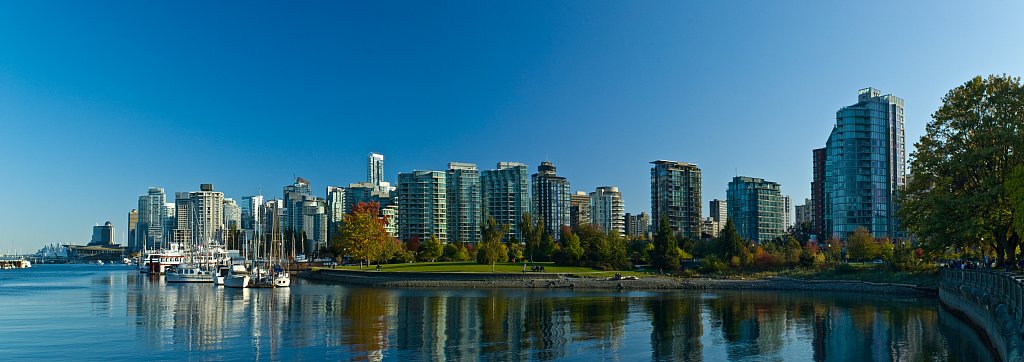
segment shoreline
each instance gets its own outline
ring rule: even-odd
[[[298,273],[301,278],[336,284],[397,288],[495,288],[590,289],[646,291],[707,290],[722,290],[844,292],[927,297],[938,297],[938,287],[922,287],[910,284],[888,283],[877,283],[849,280],[810,280],[780,277],[741,280],[704,278],[681,278],[665,276],[654,276],[633,280],[614,280],[607,278],[582,277],[574,274],[538,273],[470,273],[448,272],[429,273],[415,272],[386,272],[320,269]]]

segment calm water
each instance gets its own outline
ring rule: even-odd
[[[26,270],[0,270],[0,355],[3,359],[98,360],[152,359],[157,360],[525,360],[642,361],[646,360],[829,361],[947,360],[984,361],[993,359],[973,330],[939,308],[935,300],[910,298],[764,292],[723,293],[587,292],[528,290],[421,290],[349,288],[294,279],[292,288],[273,290],[239,290],[207,285],[169,285],[119,266],[45,265]]]

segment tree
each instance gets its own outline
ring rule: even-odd
[[[334,245],[334,254],[339,257],[347,255],[362,261],[379,261],[388,259],[395,252],[401,249],[400,243],[388,235],[385,229],[386,219],[379,216],[379,204],[375,202],[367,203],[360,202],[349,214],[344,215],[338,243]]]
[[[566,265],[579,265],[584,254],[584,250],[581,246],[580,241],[580,237],[577,235],[572,233],[571,230],[563,229],[561,237],[564,241],[563,244],[563,248],[566,258]]]
[[[406,248],[411,251],[417,251],[421,249],[421,240],[419,236],[417,235],[413,235],[406,243]]]
[[[1014,222],[1024,210],[1013,202],[1014,171],[1024,163],[1024,88],[1017,77],[991,75],[986,78],[976,77],[947,93],[926,128],[926,133],[915,145],[916,151],[911,155],[913,176],[902,194],[899,215],[904,225],[917,236],[924,246],[934,251],[958,247],[989,247],[994,250],[999,263],[1013,264],[1016,259],[1016,249],[1020,242],[1021,229]]]
[[[676,237],[669,223],[668,218],[663,216],[659,221],[658,226],[658,232],[655,236],[654,241],[654,249],[652,259],[654,265],[660,269],[666,269],[670,271],[675,271],[681,268],[679,250],[676,244]]]
[[[419,251],[421,260],[434,262],[443,255],[445,246],[443,244],[436,235],[432,235],[425,243],[421,243]]]
[[[508,249],[501,239],[508,233],[509,225],[498,225],[493,217],[489,217],[487,221],[482,227],[482,239],[477,249],[477,262],[480,264],[491,264],[493,273],[496,262],[503,262],[508,260]]]
[[[876,258],[880,255],[880,250],[879,245],[865,228],[862,227],[855,230],[847,239],[846,246],[849,259],[856,260],[864,260]]]
[[[753,256],[747,244],[737,232],[731,219],[728,219],[719,236],[716,241],[721,259],[729,263],[734,267],[744,266],[749,265],[753,258]]]
[[[520,223],[520,230],[525,246],[525,256],[529,257],[531,262],[535,261],[535,258],[541,243],[541,236],[534,224],[530,213],[523,213]]]

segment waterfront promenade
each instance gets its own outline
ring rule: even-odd
[[[942,305],[970,324],[987,338],[987,342],[1000,356],[1002,361],[1024,361],[1024,275],[994,270],[943,269],[941,273],[939,296]]]

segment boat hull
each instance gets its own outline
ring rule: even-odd
[[[225,278],[223,283],[225,287],[236,288],[244,288],[249,287],[250,279],[249,275],[230,275]]]

